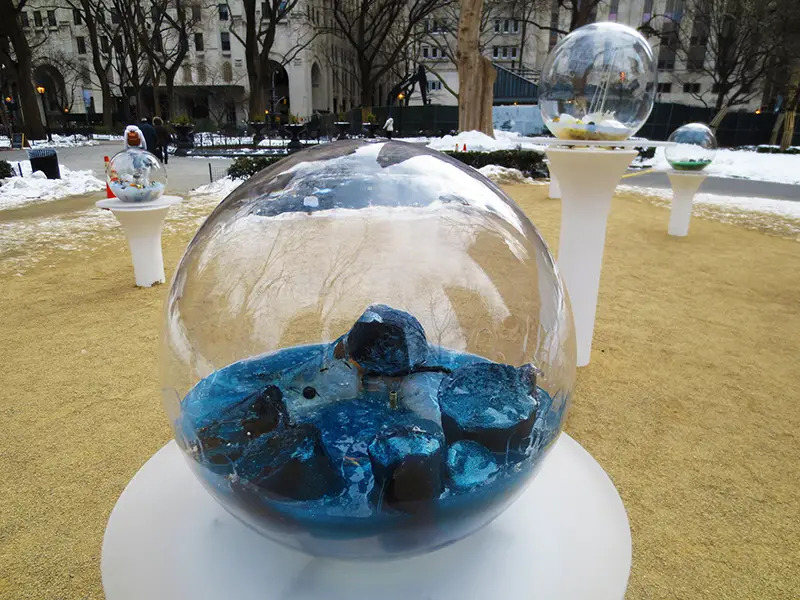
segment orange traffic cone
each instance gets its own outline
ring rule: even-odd
[[[115,198],[115,196],[112,192],[110,188],[107,179],[106,181],[106,188],[107,198]],[[107,175],[109,162],[109,158],[108,156],[104,156],[104,163],[106,175]]]

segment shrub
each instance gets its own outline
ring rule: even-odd
[[[447,151],[446,154],[464,163],[477,169],[492,164],[504,167],[517,169],[527,176],[534,177],[546,177],[548,172],[544,163],[544,156],[542,152],[531,150],[499,150],[490,152],[477,152],[473,151],[459,152]]]
[[[272,155],[268,156],[240,157],[236,158],[228,169],[228,175],[235,179],[246,179],[285,157],[281,155]]]
[[[0,160],[0,179],[8,178],[13,176],[14,174],[11,164],[7,161],[3,160]]]
[[[543,161],[544,156],[541,152],[533,150],[502,150],[490,152],[445,152],[450,156],[476,169],[491,164],[517,169],[527,176],[534,177],[546,177],[548,172]],[[284,156],[267,156],[243,157],[236,158],[228,169],[228,176],[239,179],[246,179],[278,161]]]
[[[185,125],[192,125],[193,122],[188,115],[184,114],[179,115],[171,121],[171,124],[180,126]]]

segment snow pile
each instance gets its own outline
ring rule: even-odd
[[[790,237],[800,241],[800,202],[765,198],[725,196],[705,193],[697,193],[694,199],[692,215],[734,224],[786,237]],[[619,185],[617,191],[646,196],[657,205],[669,208],[672,197],[672,190],[659,188],[643,188],[625,185]]]
[[[240,179],[232,179],[229,175],[211,183],[200,186],[192,190],[191,193],[194,196],[212,196],[217,197],[222,200],[246,180]]]
[[[92,170],[71,170],[64,165],[60,164],[61,179],[55,180],[46,179],[45,175],[40,171],[31,173],[30,161],[22,161],[23,177],[13,177],[2,180],[0,188],[0,210],[13,208],[33,203],[58,199],[73,195],[85,194],[105,189],[105,182],[97,178]],[[16,173],[16,164],[13,165]]]
[[[93,139],[101,141],[123,141],[123,135],[107,134],[93,134]]]
[[[495,182],[501,184],[525,183],[527,184],[534,183],[533,179],[525,176],[520,170],[512,168],[508,168],[497,165],[487,165],[478,169],[481,174]]]
[[[425,143],[430,148],[441,151],[463,151],[466,144],[466,151],[485,152],[520,149],[544,151],[544,146],[534,143],[533,138],[523,136],[516,132],[512,132],[495,129],[493,138],[479,131],[462,132],[455,136],[449,135],[439,138],[401,138],[402,141],[414,143]]]
[[[719,149],[713,161],[703,172],[712,176],[747,179],[799,185],[800,181],[800,154],[781,154],[759,153],[743,150]],[[664,148],[658,148],[654,157],[649,165],[658,170],[669,170],[670,166],[666,160]]]

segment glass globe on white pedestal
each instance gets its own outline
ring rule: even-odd
[[[418,144],[347,140],[299,152],[258,173],[226,198],[199,229],[177,268],[168,297],[162,359],[162,393],[177,441],[202,484],[229,512],[267,537],[312,554],[349,558],[381,559],[427,552],[456,541],[490,522],[524,491],[562,429],[575,378],[575,344],[571,312],[552,257],[538,231],[510,198],[475,170]]]
[[[667,141],[675,143],[665,148],[665,155],[668,162],[673,169],[681,171],[698,171],[703,169],[711,163],[716,155],[717,141],[713,131],[706,125],[702,123],[690,123],[677,128],[669,137]]]
[[[539,104],[544,122],[556,138],[568,140],[625,140],[638,131],[647,119],[653,107],[656,91],[656,65],[652,49],[644,37],[632,28],[616,23],[604,22],[584,26],[565,36],[551,51],[542,69],[539,86]]]
[[[150,152],[136,147],[130,147],[114,155],[108,164],[107,175],[107,182],[113,194],[121,201],[132,203],[141,203],[154,201],[163,195],[167,182],[167,174],[166,169],[160,160]]]

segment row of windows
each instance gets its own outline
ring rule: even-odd
[[[494,33],[519,33],[520,29],[520,21],[515,19],[494,19]]]
[[[699,83],[684,83],[683,86],[683,93],[699,94],[701,89]],[[672,83],[668,82],[663,82],[657,84],[657,92],[661,94],[667,94],[672,93]]]
[[[55,10],[48,10],[46,13],[48,26],[55,27],[57,24],[56,14]],[[44,27],[42,12],[37,10],[38,11],[33,11],[34,27]],[[28,13],[23,10],[20,14],[21,22],[23,27],[29,27],[30,23]]]
[[[446,59],[447,55],[446,51],[435,46],[431,47],[422,45],[422,58],[442,59]]]
[[[231,52],[231,41],[229,32],[220,32],[221,51],[226,52]],[[194,33],[194,43],[196,52],[202,52],[205,50],[204,43],[204,38],[202,33]],[[86,37],[81,36],[76,36],[76,41],[78,54],[82,55],[87,53]],[[110,45],[108,37],[104,36],[99,37],[100,48],[102,52],[107,53],[110,51]],[[152,39],[157,48],[161,46],[161,38],[157,36]]]
[[[230,19],[229,4],[218,4],[218,17],[220,21],[227,21]],[[261,10],[262,20],[270,11],[270,2],[261,2]],[[281,0],[278,6],[278,15],[285,10],[289,0]],[[197,11],[197,20],[200,20],[200,7],[198,6],[193,7],[193,18],[194,20],[195,10]]]
[[[492,55],[494,59],[501,58],[505,59],[508,58],[516,59],[518,55],[518,47],[501,46],[503,47],[493,46],[492,51]]]
[[[431,80],[427,82],[427,87],[428,91],[434,91],[441,90],[442,88],[442,82],[438,80]]]

